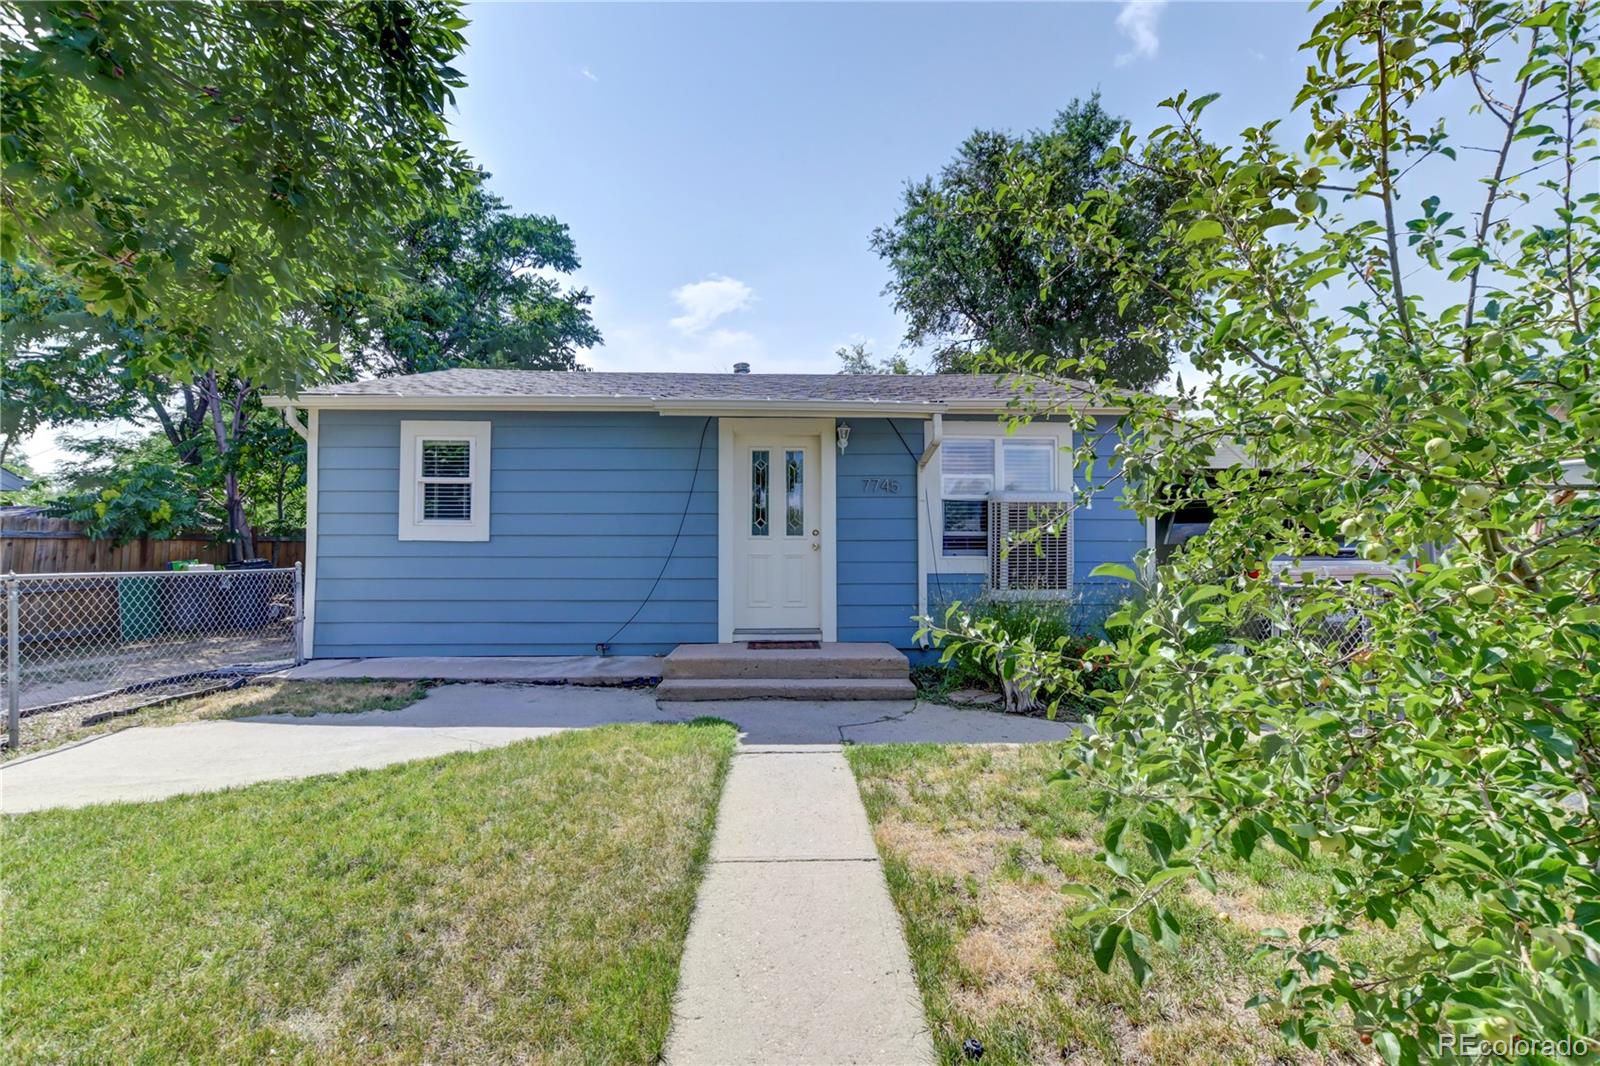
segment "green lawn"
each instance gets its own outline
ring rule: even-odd
[[[165,800],[22,815],[6,819],[0,872],[7,904],[0,990],[5,1062],[471,1062],[654,1063],[666,1037],[679,960],[735,734],[726,724],[615,726],[381,769]]]
[[[940,1058],[945,1063],[963,1063],[962,1040],[975,1037],[986,1046],[982,1065],[1045,1063],[1260,1063],[1286,1061],[1373,1061],[1347,1029],[1317,1056],[1289,1048],[1278,1036],[1275,1024],[1244,1004],[1270,983],[1269,964],[1252,960],[1256,931],[1267,927],[1298,928],[1302,916],[1316,912],[1325,871],[1289,864],[1262,849],[1249,864],[1236,864],[1218,876],[1219,896],[1194,886],[1174,907],[1186,930],[1181,951],[1172,954],[1153,947],[1155,978],[1141,991],[1120,962],[1105,975],[1093,963],[1087,934],[1069,921],[1076,901],[1059,890],[1064,881],[1107,884],[1111,876],[1095,861],[1101,825],[1083,791],[1044,782],[1060,764],[1060,744],[1037,744],[1014,748],[902,745],[847,748],[902,920]],[[1347,941],[1345,949],[1367,957],[1402,950],[1408,934],[1378,930]]]

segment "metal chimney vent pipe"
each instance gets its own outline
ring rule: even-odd
[[[733,364],[733,374],[750,374],[750,364],[746,362],[737,362]]]

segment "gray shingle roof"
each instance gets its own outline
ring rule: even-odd
[[[1016,379],[1001,375],[889,375],[578,372],[477,369],[454,369],[413,375],[364,380],[306,390],[303,396],[352,396],[424,398],[495,397],[739,401],[835,401],[921,404],[968,401],[993,401],[1000,408],[1019,394]],[[1034,383],[1035,397],[1067,400],[1083,394],[1074,387]]]

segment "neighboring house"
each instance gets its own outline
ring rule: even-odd
[[[6,493],[20,491],[29,487],[33,484],[32,480],[9,469],[0,467],[0,493]]]
[[[1112,490],[1075,509],[1064,536],[1002,559],[994,529],[1078,500],[1089,472],[1071,470],[1068,424],[1046,420],[1006,431],[1014,392],[1000,377],[616,373],[453,370],[324,387],[291,399],[269,398],[309,439],[307,656],[660,654],[679,644],[770,638],[877,643],[914,651],[915,617],[954,598],[969,599],[991,584],[1025,586],[1106,606],[1126,591],[1125,584],[1087,578],[1102,561],[1129,562],[1152,542],[1154,528],[1119,506]],[[1112,478],[1109,439],[1093,482]],[[1119,412],[1095,408],[1103,424]]]

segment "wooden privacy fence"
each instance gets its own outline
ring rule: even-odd
[[[110,541],[87,538],[80,525],[69,520],[34,514],[0,515],[0,573],[14,572],[19,574],[113,572],[164,570],[175,560],[193,560],[221,565],[228,561],[228,544],[197,536],[166,539],[145,538],[115,547]],[[255,540],[256,556],[275,568],[290,567],[305,560],[304,539],[256,535]]]

